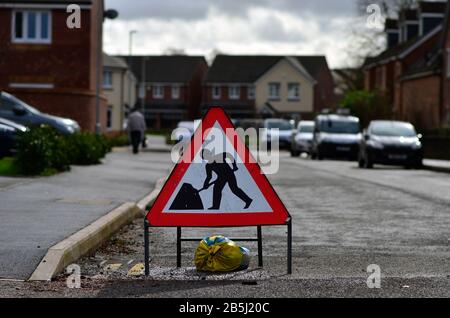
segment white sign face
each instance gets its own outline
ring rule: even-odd
[[[220,125],[216,122],[213,128],[208,134],[203,145],[196,154],[192,162],[164,208],[162,213],[245,213],[272,212],[270,205],[264,197],[242,160],[226,136]]]

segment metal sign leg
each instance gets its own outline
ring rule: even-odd
[[[149,226],[148,221],[149,220],[145,219],[144,224],[144,256],[145,272],[145,276],[148,276],[149,274]]]
[[[263,256],[262,239],[262,228],[261,226],[257,226],[257,230],[258,248],[258,265],[259,267],[263,267]]]
[[[288,274],[292,274],[292,220],[290,219],[287,224],[287,272]]]
[[[177,268],[180,268],[181,266],[181,237],[182,233],[181,231],[181,227],[177,227]]]

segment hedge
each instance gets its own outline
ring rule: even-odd
[[[85,132],[76,133],[72,135],[62,135],[57,132],[51,127],[35,127],[26,132],[18,134],[18,152],[15,159],[16,164],[21,174],[26,175],[50,175],[55,173],[69,170],[71,165],[88,165],[100,163],[102,158],[112,149],[106,138],[103,136]]]

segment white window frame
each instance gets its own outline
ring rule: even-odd
[[[281,84],[278,82],[272,82],[268,84],[268,96],[269,100],[273,100],[276,101],[280,100],[281,96],[280,97],[281,89]],[[275,95],[273,95],[274,91],[273,92],[272,87],[277,87],[277,94]]]
[[[255,100],[256,96],[255,91],[255,86],[253,85],[249,85],[247,88],[247,96],[248,100]]]
[[[229,99],[232,100],[239,100],[240,98],[241,92],[240,87],[239,85],[233,84],[234,85],[229,85],[228,90]]]
[[[152,93],[153,99],[164,99],[164,85],[160,84],[154,84],[152,88]]]
[[[113,115],[114,113],[113,106],[108,106],[107,111],[107,118],[106,127],[108,131],[111,131],[113,127]],[[108,126],[108,124],[108,116],[110,116],[110,121]]]
[[[212,88],[212,99],[217,100],[219,100],[221,97],[222,93],[221,86],[219,85],[213,85]]]
[[[113,87],[113,72],[109,70],[104,70],[103,73],[103,88],[106,89],[112,89]],[[109,78],[109,82],[106,81],[107,78]],[[110,74],[107,76],[105,75]]]
[[[300,101],[301,97],[301,87],[300,83],[296,82],[297,83],[291,82],[293,83],[288,83],[288,101]],[[291,87],[293,87],[293,86],[297,87],[297,95],[295,96],[291,95]]]
[[[52,44],[52,11],[46,10],[32,10],[24,9],[22,10],[12,10],[12,16],[11,35],[12,43],[27,44]],[[36,13],[36,38],[28,38],[28,13],[32,12]],[[21,12],[23,17],[22,26],[22,38],[17,38],[16,35],[15,24],[16,26],[16,13]],[[43,13],[48,14],[48,38],[42,38],[41,19]]]
[[[172,85],[171,90],[171,95],[172,99],[176,100],[180,99],[180,85]]]

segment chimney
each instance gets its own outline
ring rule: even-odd
[[[418,13],[418,9],[405,9],[400,12],[399,22],[400,38],[400,43],[406,42],[419,36],[420,26]]]
[[[389,49],[398,45],[399,44],[400,36],[399,31],[398,20],[390,19],[386,19],[385,24],[385,31],[387,38],[387,48]]]
[[[419,4],[419,15],[420,23],[419,34],[424,35],[428,33],[442,23],[445,17],[445,13],[447,2],[441,2],[433,1],[435,2],[425,1],[421,1]]]

